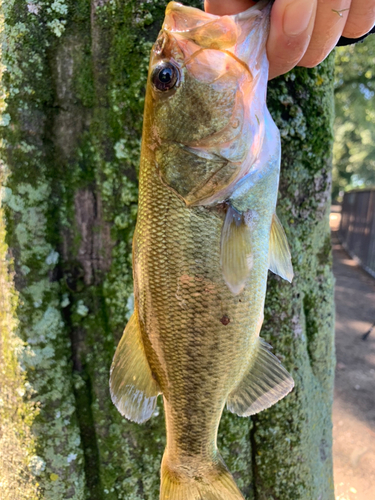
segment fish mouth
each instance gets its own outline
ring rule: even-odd
[[[248,77],[252,80],[262,73],[257,58],[263,53],[269,28],[269,14],[273,2],[269,0],[260,0],[256,5],[239,14],[220,16],[209,14],[199,9],[182,5],[176,2],[170,2],[167,7],[162,30],[175,38],[185,53],[186,65],[207,50],[214,50],[221,51],[229,57],[235,59],[237,64],[244,69]],[[185,50],[187,45],[191,46],[188,55]],[[249,45],[249,38],[252,40]]]
[[[177,38],[182,44],[188,42],[195,45],[196,49],[185,59],[184,66],[186,66],[202,53],[204,50],[218,50],[223,52],[234,59],[241,66],[247,71],[252,79],[252,74],[250,69],[246,62],[242,60],[229,50],[233,48],[236,44],[240,35],[238,26],[234,20],[233,16],[224,16],[220,17],[216,16],[208,15],[203,16],[200,11],[200,24],[196,25],[197,20],[193,21],[192,26],[181,26],[181,22],[180,18],[184,17],[184,24],[188,23],[185,12],[189,11],[189,16],[195,10],[191,8],[187,8],[171,1],[167,8],[165,21],[163,25],[163,31]]]
[[[193,76],[199,80],[208,83],[214,83],[220,79],[223,75],[229,71],[238,79],[240,78],[242,73],[246,73],[246,78],[249,83],[254,79],[252,72],[248,64],[237,56],[235,53],[215,42],[207,46],[201,46],[196,43],[196,40],[190,38],[190,32],[174,32],[164,28],[163,27],[154,45],[152,55],[152,66],[159,60],[172,60],[176,62],[183,71],[184,67]]]
[[[163,28],[166,31],[177,35],[194,43],[201,48],[223,50],[231,48],[235,46],[238,40],[240,33],[238,25],[235,21],[234,16],[216,16],[191,7],[184,6],[175,2],[170,2],[167,7]]]
[[[158,38],[154,46],[153,55],[157,58],[172,58],[179,62],[182,68],[186,68],[194,73],[200,73],[197,69],[201,63],[204,67],[202,72],[207,73],[207,67],[213,68],[218,65],[215,59],[215,52],[220,52],[232,61],[231,70],[237,66],[237,76],[242,71],[246,72],[248,80],[253,81],[252,72],[247,62],[235,54],[236,45],[241,35],[239,26],[234,16],[215,16],[194,8],[184,6],[175,2],[171,2],[167,5],[165,20]],[[222,70],[211,79],[211,83],[222,76]],[[206,59],[213,59],[215,64],[209,65],[205,64]]]
[[[248,74],[249,79],[250,77],[250,81],[253,80],[253,75],[248,65],[234,54],[234,53],[226,49],[222,49],[218,48],[218,49],[210,47],[210,48],[206,47],[208,48],[202,48],[198,49],[194,52],[186,59],[182,65],[182,67],[189,67],[189,63],[193,62],[193,60],[205,51],[210,50],[219,50],[223,53],[234,59],[239,65],[243,67]]]

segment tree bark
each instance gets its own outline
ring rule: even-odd
[[[3,78],[7,107],[2,118],[2,156],[9,172],[2,195],[6,213],[7,242],[15,266],[15,283],[19,296],[17,315],[20,336],[25,343],[21,364],[39,409],[30,426],[36,445],[37,469],[33,468],[40,497],[47,500],[80,499],[101,500],[153,500],[158,497],[160,462],[165,442],[163,410],[142,426],[124,420],[111,403],[108,387],[109,369],[112,357],[132,308],[131,243],[137,209],[137,174],[146,76],[150,49],[160,28],[166,3],[159,0],[142,3],[136,0],[62,0],[28,3],[18,0],[4,1],[3,62],[7,68]],[[295,276],[292,286],[270,275],[262,336],[270,342],[297,383],[293,393],[273,407],[248,420],[226,413],[221,421],[219,445],[225,460],[248,500],[332,500],[331,410],[334,360],[333,335],[333,286],[329,224],[333,99],[333,61],[331,57],[314,70],[298,69],[270,84],[269,107],[282,135],[283,157],[278,212],[286,230],[292,252]],[[200,6],[198,0],[184,3]]]

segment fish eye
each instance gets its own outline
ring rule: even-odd
[[[163,92],[170,90],[178,84],[180,79],[180,73],[178,67],[170,62],[164,61],[156,66],[153,71],[151,79],[153,84],[156,89]]]

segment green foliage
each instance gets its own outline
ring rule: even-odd
[[[333,179],[333,197],[337,198],[339,191],[357,187],[363,187],[375,184],[375,62],[375,36],[370,36],[362,43],[355,45],[338,48],[336,55],[336,72],[335,95],[336,112]]]

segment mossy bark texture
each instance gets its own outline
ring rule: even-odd
[[[160,28],[166,3],[159,0],[143,2],[136,0],[52,0],[40,1],[4,0],[3,62],[6,68],[3,78],[7,107],[2,117],[2,154],[8,173],[2,196],[6,214],[7,242],[14,262],[16,287],[20,296],[17,311],[20,337],[26,345],[19,360],[38,410],[30,423],[34,443],[32,468],[41,498],[51,500],[154,500],[158,498],[160,462],[165,441],[162,409],[143,427],[124,420],[111,403],[108,387],[109,367],[115,349],[132,308],[131,242],[137,211],[137,174],[146,76],[150,48]],[[295,378],[296,390],[276,406],[248,420],[225,413],[220,428],[220,447],[228,465],[248,500],[333,500],[331,441],[331,412],[334,354],[333,349],[333,285],[328,222],[332,133],[332,58],[314,70],[298,70],[270,84],[269,106],[283,137],[283,160],[278,212],[289,238],[296,277],[292,285],[270,276],[263,333]]]

